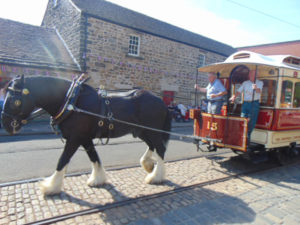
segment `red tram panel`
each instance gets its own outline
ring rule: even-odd
[[[259,113],[258,119],[257,121],[256,128],[260,129],[276,131],[291,130],[293,130],[300,129],[300,109],[261,109]]]
[[[228,116],[214,115],[206,113],[201,113],[199,109],[192,109],[190,115],[190,116],[194,121],[194,135],[197,136],[205,138],[217,139],[219,141],[213,144],[217,145],[215,146],[237,149],[237,150],[246,151],[247,143],[247,133],[248,129],[247,125],[248,121],[246,118]]]

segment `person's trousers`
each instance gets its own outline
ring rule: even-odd
[[[248,118],[250,119],[248,123],[248,132],[247,137],[249,141],[250,139],[250,137],[253,130],[256,124],[259,112],[259,108],[260,106],[258,100],[256,101],[248,102],[244,102],[242,106],[241,118],[242,117]]]
[[[223,101],[208,101],[207,112],[211,114],[221,114],[221,109],[223,105]]]

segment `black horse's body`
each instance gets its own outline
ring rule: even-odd
[[[85,113],[74,111],[58,125],[62,135],[66,140],[66,144],[63,152],[59,160],[56,171],[52,176],[44,180],[41,184],[42,189],[45,194],[54,194],[60,192],[62,185],[63,178],[67,165],[79,146],[83,146],[92,162],[93,170],[88,182],[91,187],[105,183],[105,173],[100,160],[96,151],[92,140],[97,137],[104,138],[113,138],[122,136],[126,134],[131,133],[145,142],[149,148],[143,156],[140,161],[144,169],[149,173],[146,178],[146,182],[151,183],[161,182],[164,178],[164,168],[163,161],[167,143],[169,138],[168,134],[159,132],[141,127],[142,126],[166,131],[170,131],[171,127],[171,117],[167,108],[161,99],[144,90],[135,90],[125,93],[119,93],[111,94],[106,97],[99,96],[96,90],[88,85],[83,84],[81,88],[79,96],[76,103],[77,108],[102,116],[102,118]],[[67,80],[50,77],[24,77],[16,79],[10,83],[7,94],[2,115],[3,125],[8,132],[14,134],[21,128],[21,121],[29,117],[32,112],[35,108],[41,108],[48,112],[53,118],[57,115],[65,101],[65,97],[70,86],[71,82]],[[104,118],[108,113],[118,121]],[[124,121],[139,126],[133,126],[119,121]]]

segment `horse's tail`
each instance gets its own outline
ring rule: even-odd
[[[164,123],[163,130],[169,132],[171,131],[172,121],[172,116],[171,112],[167,109],[167,113]],[[168,133],[163,133],[162,136],[164,146],[167,147],[168,142],[170,137],[170,134]]]

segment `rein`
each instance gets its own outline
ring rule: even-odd
[[[184,135],[176,133],[163,130],[137,124],[129,122],[122,120],[117,119],[111,116],[111,117],[106,116],[90,112],[76,107],[75,107],[72,109],[76,112],[82,113],[104,119],[107,119],[118,122],[119,123],[128,125],[140,128],[157,132],[164,133],[175,136],[179,137],[180,139],[184,138],[197,139],[209,141],[219,142],[222,140],[216,139],[200,137],[196,137],[191,135]]]

